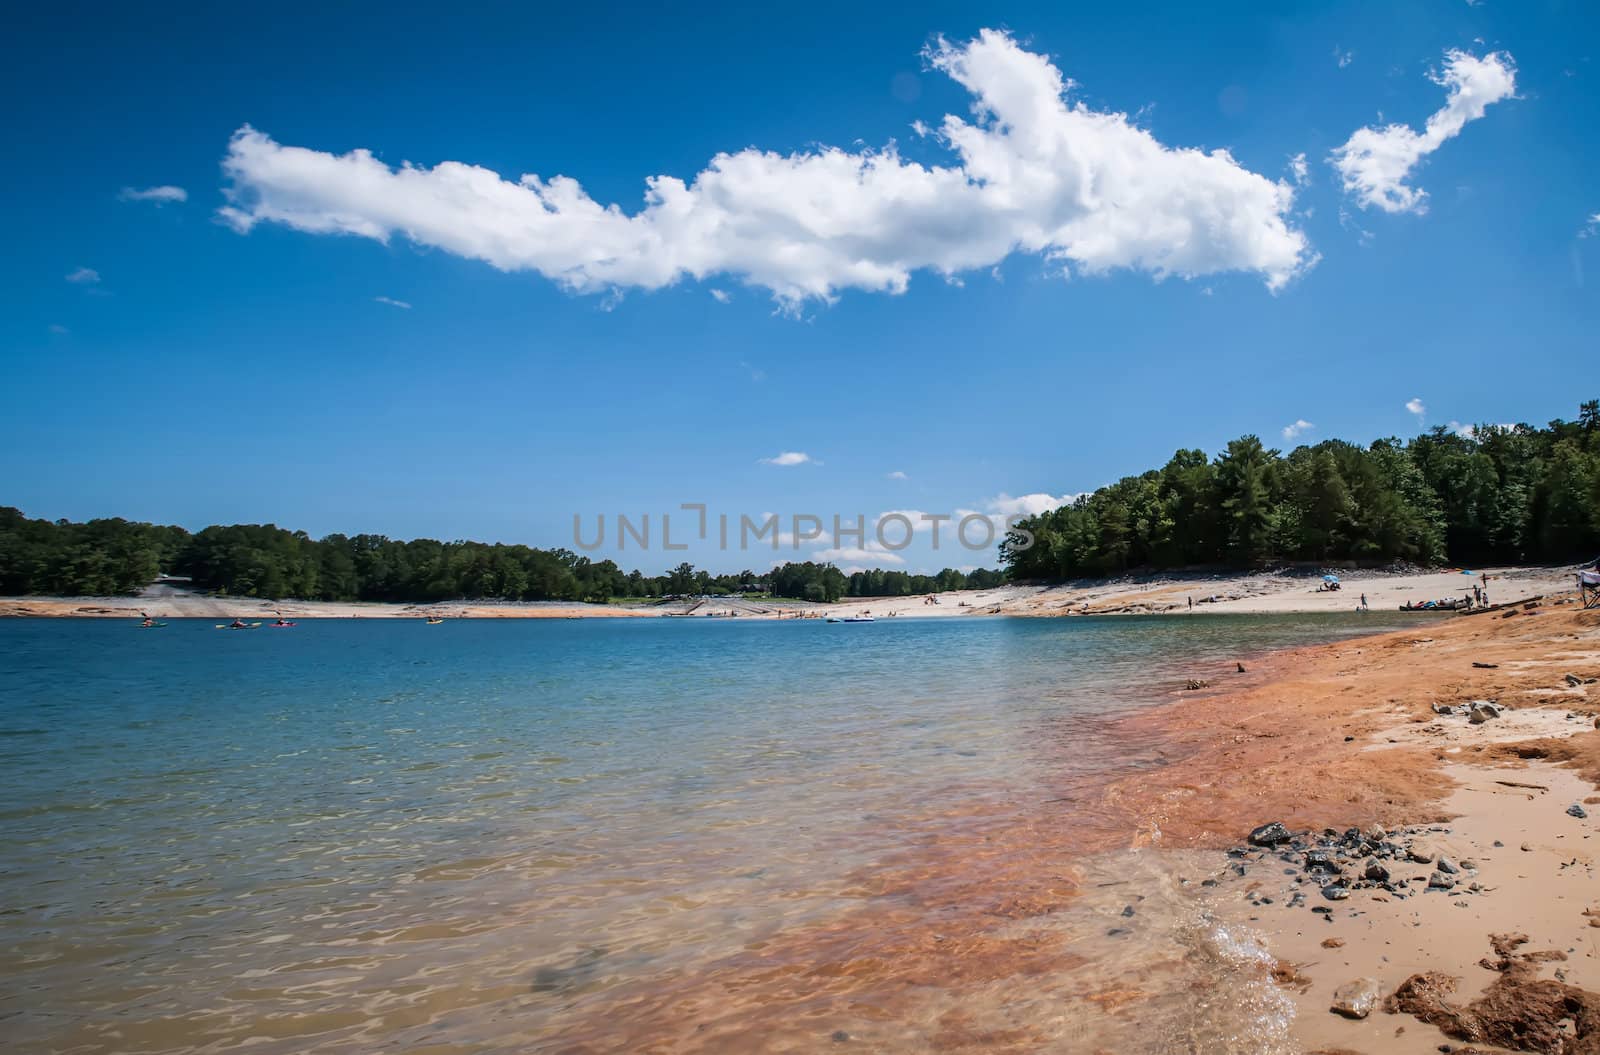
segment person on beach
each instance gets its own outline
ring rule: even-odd
[[[1364,611],[1369,609],[1367,597],[1364,592],[1360,596],[1359,610]]]

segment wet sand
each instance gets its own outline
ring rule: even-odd
[[[1333,989],[1362,976],[1374,979],[1381,999],[1423,970],[1461,979],[1455,997],[1464,1008],[1504,973],[1479,967],[1495,935],[1527,933],[1526,951],[1563,954],[1515,961],[1519,977],[1597,990],[1594,931],[1600,899],[1590,868],[1597,820],[1568,816],[1567,806],[1595,798],[1600,769],[1599,688],[1582,680],[1600,675],[1600,615],[1558,603],[1245,660],[1246,671],[1196,670],[1202,689],[1171,688],[1172,702],[1117,719],[1115,736],[1142,749],[1117,776],[1064,774],[1034,800],[987,808],[979,815],[931,817],[917,849],[853,878],[854,910],[766,936],[739,955],[647,991],[612,991],[572,1010],[549,1039],[559,1051],[811,1051],[828,1042],[870,1051],[1321,1052],[1414,1053],[1464,1042],[1409,1014],[1378,1011],[1357,1022],[1329,1012]],[[1457,888],[1395,897],[1380,889],[1352,889],[1349,899],[1328,901],[1296,851],[1229,853],[1258,825],[1276,820],[1299,832],[1413,828],[1404,841],[1433,841],[1461,862]],[[1496,698],[1508,713],[1481,725],[1434,714],[1433,704]],[[1433,868],[1409,861],[1395,876],[1423,875],[1422,891]],[[1504,1051],[1480,1040],[1470,1051]]]

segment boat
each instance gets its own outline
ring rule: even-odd
[[[294,621],[288,621],[280,619],[269,625],[274,628],[293,628],[298,624]]]
[[[427,617],[425,621],[427,625],[438,625],[444,621],[442,617]]]
[[[137,628],[150,629],[166,627],[168,624],[163,621],[153,621],[149,622],[143,622],[136,624]]]
[[[215,628],[220,629],[245,630],[260,628],[264,623],[258,621],[250,623],[224,624],[215,624]]]
[[[837,621],[845,623],[872,623],[876,621],[874,616],[847,616]]]
[[[828,623],[838,623],[843,621],[838,617],[832,616],[828,616],[825,621]]]

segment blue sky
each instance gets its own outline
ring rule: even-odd
[[[571,545],[573,514],[656,513],[698,501],[727,514],[1005,511],[1093,487],[1250,431],[1278,447],[1335,436],[1363,441],[1436,423],[1568,418],[1593,391],[1600,236],[1584,237],[1600,207],[1598,11],[1590,4],[1303,5],[1269,19],[1247,3],[1126,12],[1076,5],[924,5],[904,13],[828,4],[781,12],[506,8],[443,17],[421,7],[255,16],[200,6],[165,17],[62,4],[1,43],[8,143],[0,404],[11,438],[0,458],[1,502],[47,517],[114,515],[184,524],[269,520],[289,527]],[[721,571],[770,564],[770,551],[723,554],[697,543],[686,553],[607,554],[652,571],[686,558]],[[647,178],[676,176],[705,226],[644,214]],[[1073,82],[1057,115],[1050,98],[1015,97],[1051,69]],[[929,554],[918,544],[902,567],[992,563],[970,554]],[[594,211],[548,190],[557,175],[575,180]],[[717,183],[693,184],[720,151],[734,156]],[[446,179],[445,162],[479,168],[483,186]],[[982,98],[1038,124],[973,113]],[[808,464],[767,465],[782,452],[805,452]],[[823,147],[848,171],[820,173]],[[541,176],[542,204],[516,180]],[[841,565],[894,563],[840,553]]]

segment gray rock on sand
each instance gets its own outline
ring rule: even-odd
[[[1433,889],[1449,889],[1455,886],[1456,880],[1451,876],[1439,871],[1435,871],[1429,878],[1427,886]]]
[[[1283,824],[1275,821],[1258,827],[1249,834],[1248,841],[1252,844],[1258,846],[1273,846],[1291,841],[1293,837]]]
[[[1581,804],[1573,803],[1566,811],[1567,814],[1579,819],[1586,819],[1587,813]]]
[[[1565,680],[1568,685],[1572,687],[1577,687],[1583,684],[1583,679],[1573,674],[1569,673],[1565,675]]]
[[[1451,859],[1441,853],[1437,858],[1436,865],[1437,869],[1441,872],[1453,875],[1459,873],[1459,868]]]
[[[1380,982],[1369,977],[1362,977],[1346,983],[1335,990],[1330,1010],[1334,1013],[1353,1019],[1364,1019],[1369,1015],[1376,1005],[1381,992]]]
[[[1389,869],[1376,859],[1368,860],[1364,873],[1365,878],[1377,882],[1387,882],[1391,876]]]
[[[1482,724],[1492,719],[1500,717],[1502,713],[1502,708],[1493,702],[1485,700],[1475,700],[1469,705],[1468,714],[1468,719],[1471,724]]]

